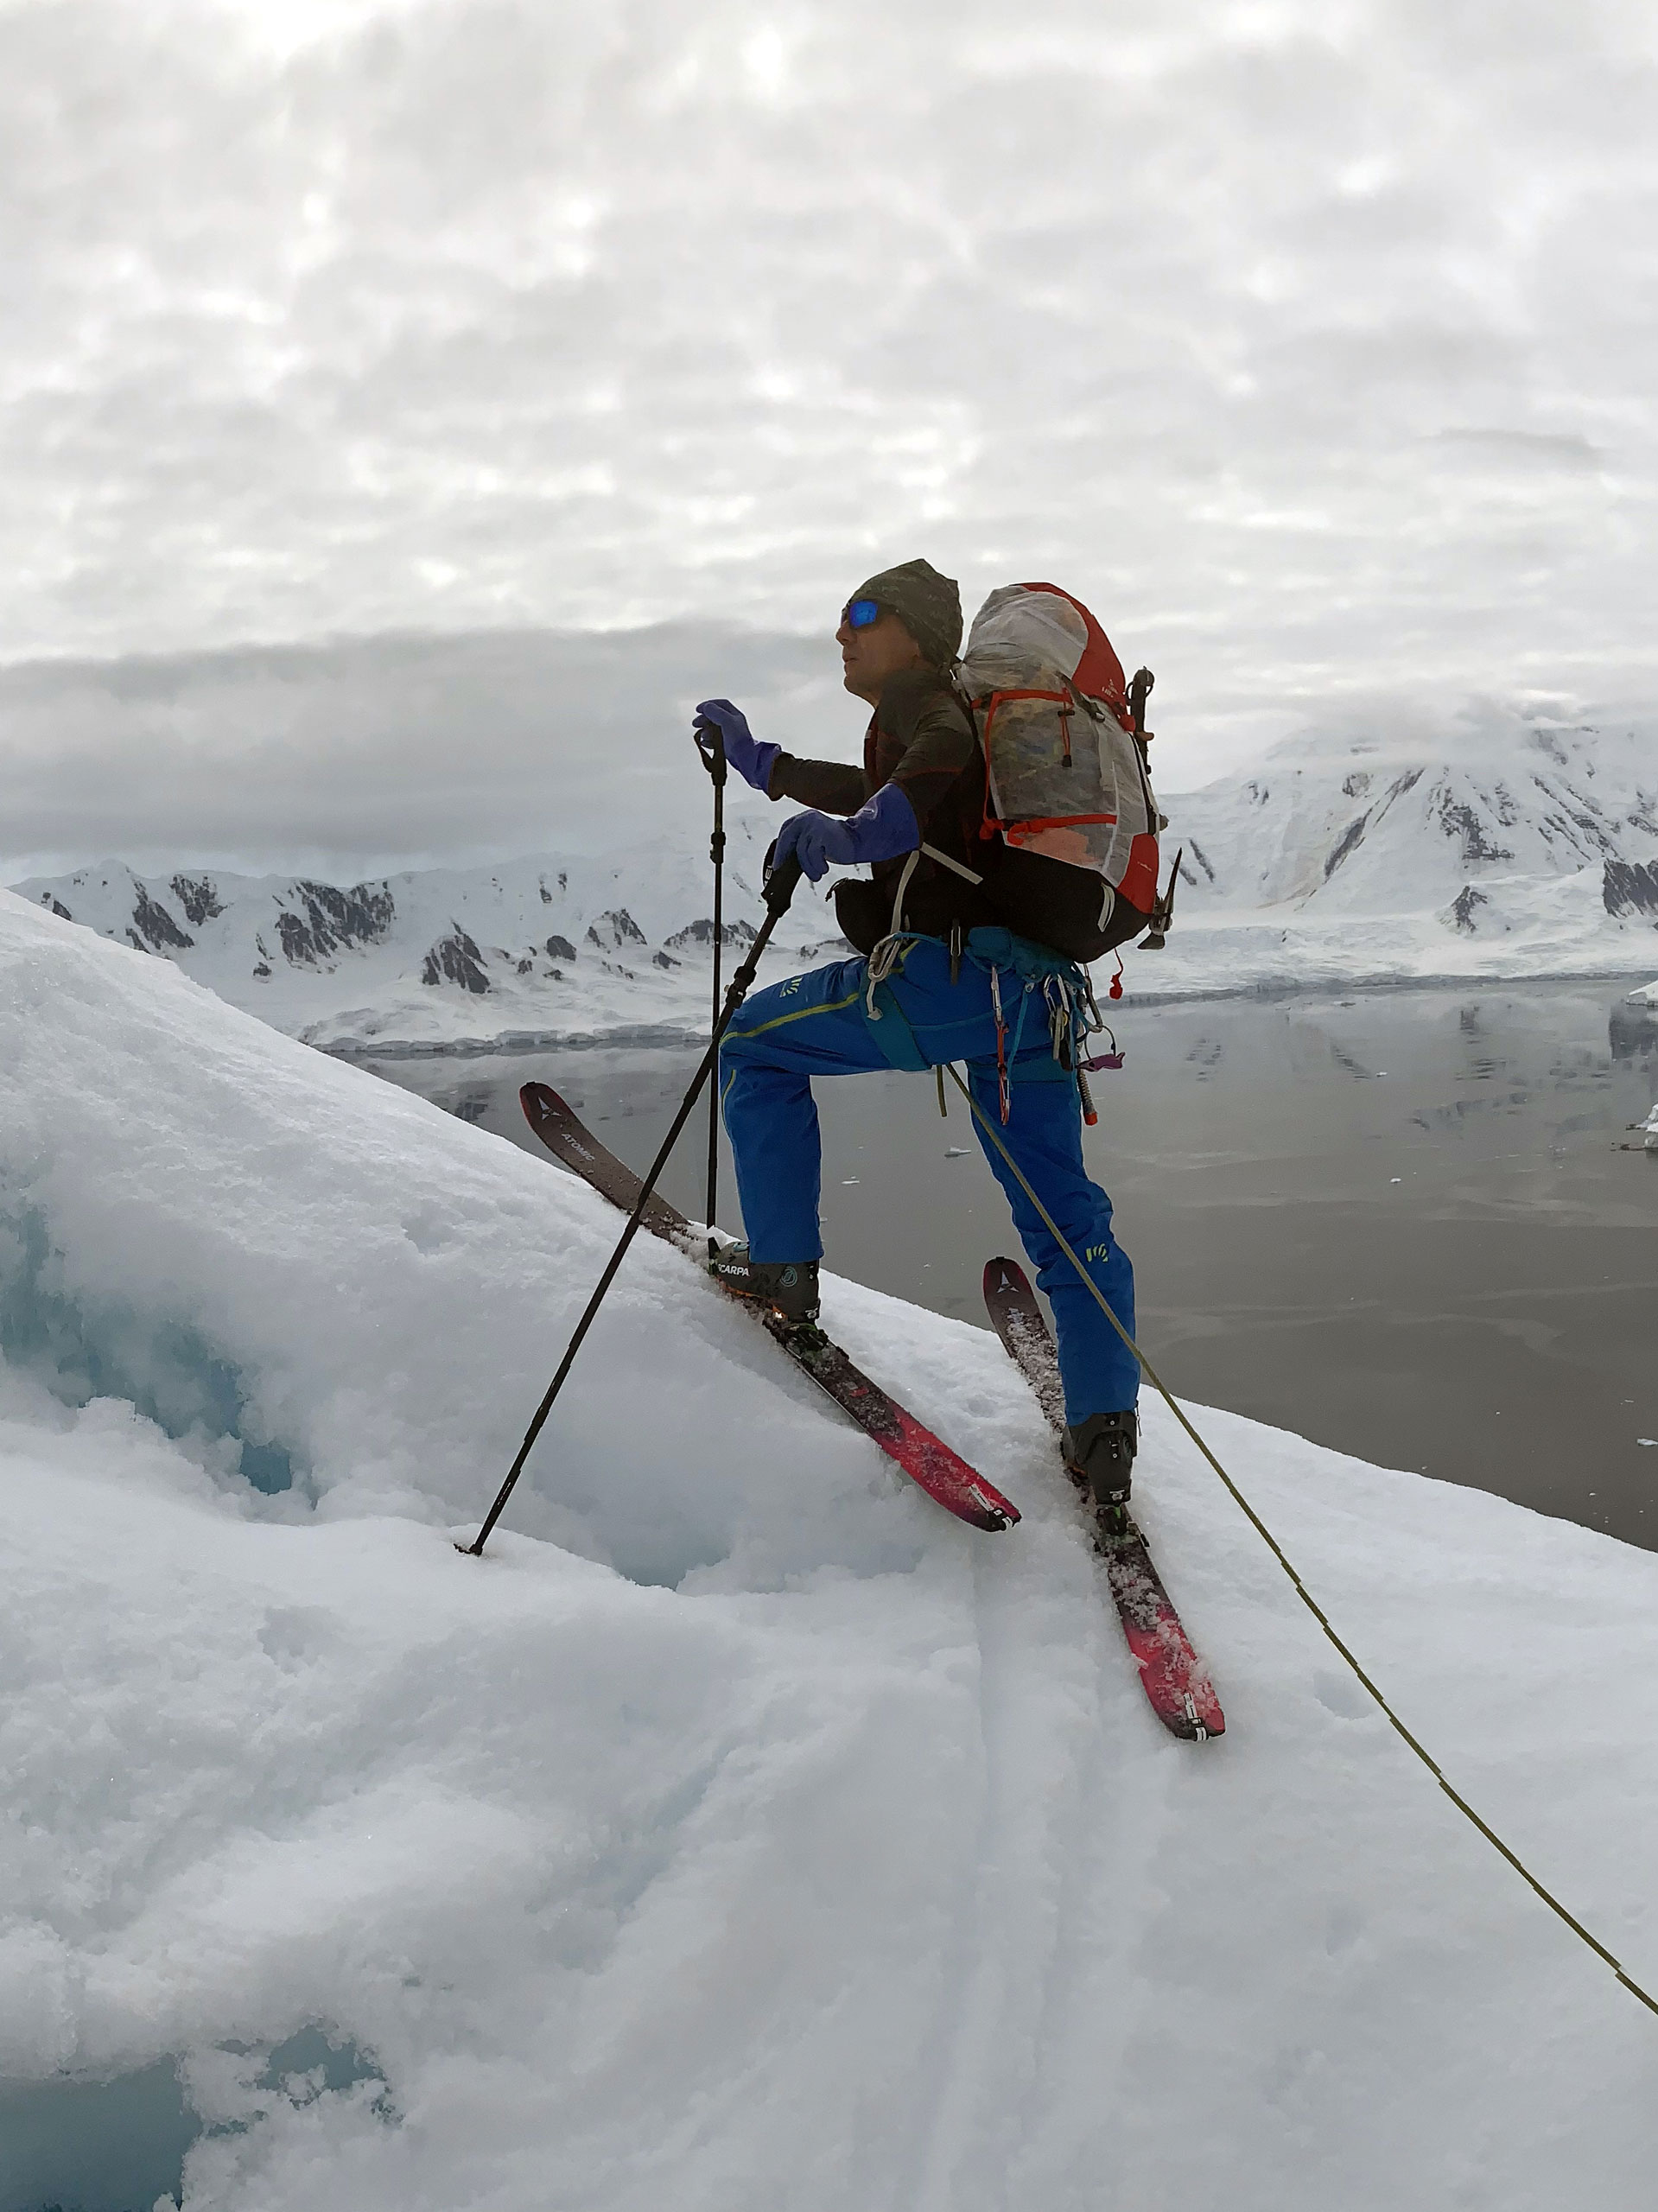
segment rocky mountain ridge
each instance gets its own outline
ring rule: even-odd
[[[707,849],[687,837],[612,856],[537,856],[483,871],[418,871],[344,887],[302,877],[250,877],[195,868],[142,878],[118,861],[16,887],[32,903],[132,949],[167,958],[215,992],[285,1030],[334,1049],[455,1046],[620,1029],[690,1035],[705,1023],[712,925]],[[752,944],[764,911],[756,887],[772,824],[740,815],[729,822],[722,942],[734,948]],[[767,972],[793,972],[804,958],[848,950],[828,918],[798,899]]]
[[[1383,736],[1291,741],[1249,772],[1166,799],[1166,868],[1179,855],[1176,928],[1165,951],[1128,957],[1130,996],[1431,977],[1649,972],[1658,919],[1658,733],[1636,727],[1601,729],[1509,718],[1446,749]],[[343,887],[306,878],[246,878],[196,867],[142,879],[118,862],[15,887],[47,911],[176,964],[227,999],[318,1045],[347,1052],[461,1049],[598,1035],[691,1036],[706,1027],[712,925],[706,835],[700,828],[600,857],[543,855],[489,869],[419,871]],[[729,818],[725,938],[751,943],[760,918],[760,861],[783,811],[753,809]],[[816,896],[804,888],[763,973],[769,979],[848,950]]]
[[[1383,739],[1298,741],[1280,747],[1261,770],[1169,802],[1171,836],[1185,848],[1181,879],[1189,912],[1287,906],[1323,915],[1444,910],[1447,928],[1477,933],[1494,880],[1555,879],[1597,871],[1604,911],[1614,916],[1658,913],[1658,735],[1630,728],[1610,730],[1531,723],[1487,736],[1454,760],[1415,759]]]

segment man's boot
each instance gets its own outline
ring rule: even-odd
[[[791,1322],[815,1321],[819,1310],[819,1262],[767,1262],[753,1261],[746,1243],[725,1247],[708,1264],[709,1273],[727,1289],[736,1295],[773,1308]]]
[[[1075,1429],[1068,1427],[1064,1431],[1063,1447],[1067,1469],[1092,1497],[1102,1533],[1108,1536],[1127,1535],[1131,1527],[1128,1511],[1133,1464],[1137,1449],[1138,1427],[1136,1413],[1131,1409],[1093,1414]]]

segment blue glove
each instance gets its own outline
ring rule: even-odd
[[[782,747],[776,743],[758,743],[752,735],[746,716],[734,703],[722,698],[704,701],[696,707],[692,734],[706,763],[712,765],[715,732],[722,738],[725,755],[729,766],[753,788],[768,795],[771,772]]]
[[[857,814],[844,819],[810,810],[785,821],[777,840],[774,868],[791,855],[797,857],[806,877],[816,884],[830,864],[848,866],[891,859],[918,849],[922,840],[912,804],[899,786],[890,782],[881,787]]]

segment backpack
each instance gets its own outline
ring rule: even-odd
[[[1100,895],[1096,928],[1109,943],[1121,942],[1159,917],[1159,830],[1165,826],[1149,781],[1143,708],[1153,680],[1148,670],[1138,671],[1131,692],[1110,641],[1087,607],[1058,587],[1040,582],[1005,586],[991,593],[974,619],[957,677],[983,747],[987,773],[981,838],[1097,878]]]

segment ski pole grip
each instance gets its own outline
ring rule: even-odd
[[[727,766],[723,733],[719,724],[709,718],[699,718],[693,725],[693,734],[697,750],[716,790],[723,787],[727,782]]]
[[[762,895],[768,911],[775,917],[780,917],[787,909],[802,874],[801,862],[792,853],[781,865],[774,868],[768,868],[765,879]]]

